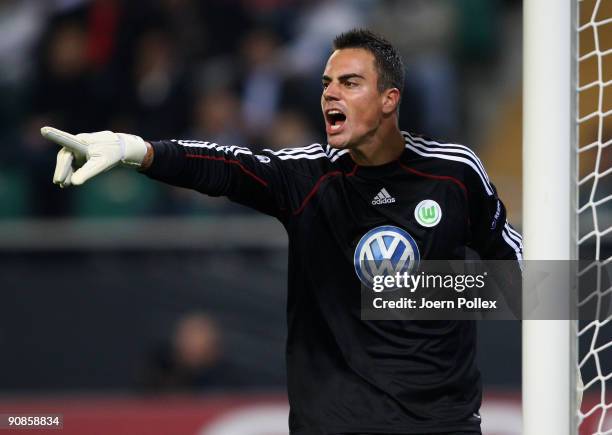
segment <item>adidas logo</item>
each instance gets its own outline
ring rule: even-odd
[[[393,197],[387,192],[385,188],[382,188],[372,201],[372,205],[377,205],[393,203],[397,200]]]

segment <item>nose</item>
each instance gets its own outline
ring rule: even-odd
[[[335,82],[331,82],[327,84],[327,86],[323,91],[323,98],[327,101],[334,101],[339,100],[339,96],[338,87],[333,83]]]

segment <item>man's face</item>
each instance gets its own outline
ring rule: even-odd
[[[378,75],[373,54],[362,48],[349,48],[335,51],[330,57],[323,74],[323,91],[321,99],[321,104],[326,126],[327,140],[330,146],[337,148],[351,148],[359,145],[377,130],[383,117],[383,96],[378,89]]]

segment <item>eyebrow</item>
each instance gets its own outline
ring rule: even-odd
[[[338,77],[339,82],[340,81],[344,81],[348,80],[352,78],[358,78],[365,79],[364,77],[356,73],[348,73],[350,74],[345,74]],[[332,78],[326,75],[322,75],[322,81],[332,81]]]

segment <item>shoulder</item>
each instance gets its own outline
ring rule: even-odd
[[[268,149],[263,149],[262,153],[273,156],[283,161],[302,160],[316,160],[328,157],[325,149],[320,143],[315,143],[310,145],[302,147],[296,147],[284,148],[276,150]]]
[[[495,190],[483,165],[480,159],[475,152],[465,145],[432,139],[424,136],[402,131],[405,141],[407,151],[414,160],[440,171],[450,173],[452,176],[460,178],[468,185],[475,185],[485,190],[488,195],[493,195]]]
[[[296,172],[306,175],[313,175],[331,170],[336,160],[349,151],[343,150],[336,150],[327,145],[322,145],[317,143],[302,147],[286,148],[277,150],[267,149],[263,149],[261,154],[276,160],[284,166]]]

